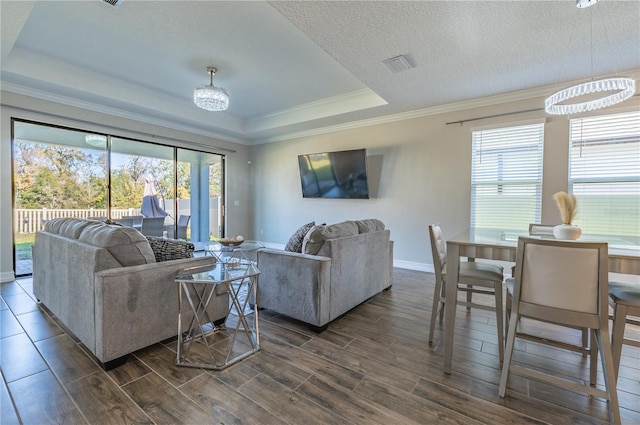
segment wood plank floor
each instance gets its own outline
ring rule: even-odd
[[[544,424],[603,424],[608,419],[606,402],[513,376],[505,400],[497,396],[500,369],[494,316],[487,311],[458,309],[452,375],[442,374],[442,323],[436,325],[437,334],[432,347],[426,342],[434,281],[433,274],[395,268],[393,289],[379,294],[331,324],[326,332],[316,335],[300,323],[268,311],[260,311],[261,352],[221,372],[174,366],[176,342],[157,344],[134,353],[123,366],[107,372],[102,371],[73,336],[65,332],[33,299],[31,279],[2,284],[1,317],[1,424],[232,424]],[[579,354],[530,342],[518,341],[514,358],[519,362],[579,381],[588,380],[588,361]],[[623,424],[640,424],[640,349],[624,346],[618,388]],[[579,332],[526,323],[531,331],[543,331],[579,341]],[[638,327],[628,327],[628,336],[640,337]]]

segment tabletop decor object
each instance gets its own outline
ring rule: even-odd
[[[241,245],[244,241],[244,237],[240,235],[234,238],[222,238],[217,241],[224,246],[237,246]]]
[[[558,225],[554,227],[553,232],[556,239],[565,240],[576,240],[580,237],[582,232],[580,227],[571,224],[576,215],[577,211],[577,201],[576,196],[572,194],[570,195],[565,192],[556,192],[553,197],[557,204],[561,214],[563,224]]]

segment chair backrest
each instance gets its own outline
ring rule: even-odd
[[[446,247],[446,241],[444,238],[441,228],[439,224],[429,225],[429,231],[433,261],[436,277],[439,278],[446,265],[447,254]]]
[[[553,230],[556,225],[548,225],[544,224],[530,223],[529,226],[529,236],[553,236]]]
[[[141,215],[135,215],[131,216],[125,215],[121,218],[132,219],[133,221],[133,226],[141,226],[143,218],[143,216]]]
[[[184,227],[188,226],[189,221],[190,219],[190,215],[180,215],[178,221],[177,225],[180,226],[184,226]]]
[[[160,217],[154,218],[144,217],[142,221],[141,232],[144,236],[155,236],[162,237],[163,235],[165,217]]]
[[[133,227],[133,218],[126,218],[122,217],[124,218],[113,220],[117,223],[123,226],[129,227]]]
[[[606,242],[580,242],[520,237],[518,243],[514,295],[514,302],[519,304],[520,313],[527,316],[563,324],[596,328],[603,318],[608,316],[607,304],[608,294],[608,248]]]

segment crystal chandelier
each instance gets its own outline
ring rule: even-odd
[[[229,104],[229,97],[227,93],[224,89],[213,86],[213,77],[216,72],[216,68],[210,67],[206,67],[207,70],[210,75],[210,84],[204,86],[198,87],[194,89],[194,104],[200,108],[210,111],[223,111],[227,109]]]
[[[633,96],[635,92],[635,80],[630,78],[608,78],[604,79],[586,82],[561,90],[548,97],[545,101],[545,111],[550,114],[561,115],[569,115],[591,111],[608,107],[624,101]],[[596,4],[598,0],[576,0],[576,6],[579,8],[586,8]],[[585,100],[581,102],[575,100],[582,97]],[[562,103],[562,102],[570,101],[574,103]]]

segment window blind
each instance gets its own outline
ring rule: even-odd
[[[581,227],[584,233],[606,236],[612,245],[640,245],[640,110],[635,112],[570,119],[570,159],[569,182],[570,191],[578,198],[578,210],[575,223]]]
[[[544,123],[540,123],[477,131],[472,132],[471,227],[482,228],[492,228],[506,230],[528,230],[529,223],[539,223],[541,214],[542,159],[543,155]]]

